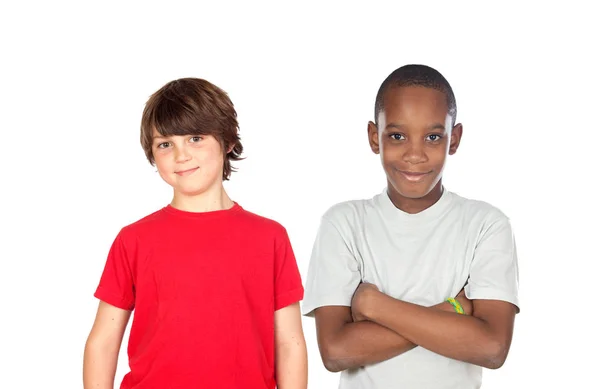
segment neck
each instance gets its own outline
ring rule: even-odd
[[[400,195],[397,191],[393,189],[392,185],[388,182],[388,188],[387,192],[390,199],[395,207],[409,214],[415,214],[421,212],[435,204],[441,197],[443,192],[442,183],[440,179],[433,189],[426,195],[420,198],[410,198]]]
[[[192,212],[207,212],[224,210],[232,208],[234,204],[221,184],[214,189],[197,194],[189,195],[175,192],[171,203],[172,207],[183,211]]]

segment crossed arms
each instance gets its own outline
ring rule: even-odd
[[[360,283],[354,295],[351,307],[343,306],[323,306],[315,310],[315,315],[319,348],[325,367],[330,371],[335,372],[367,365],[387,360],[419,346],[444,356],[492,369],[496,369],[502,366],[507,356],[512,339],[514,320],[517,308],[512,303],[496,300],[468,300],[462,290],[456,298],[465,309],[465,315],[457,314],[451,304],[444,302],[432,307],[425,307],[395,299],[379,291],[376,286],[366,283]]]

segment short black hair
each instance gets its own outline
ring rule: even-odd
[[[384,95],[388,89],[393,87],[414,86],[420,86],[435,89],[445,94],[448,107],[448,113],[452,118],[452,126],[456,123],[457,110],[455,97],[452,89],[449,83],[446,79],[440,72],[433,68],[425,65],[417,64],[409,64],[399,68],[394,71],[384,80],[379,89],[376,97],[375,108],[375,123],[377,123],[379,113],[383,110],[384,104]]]

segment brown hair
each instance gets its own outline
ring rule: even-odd
[[[221,145],[224,154],[223,171],[223,180],[228,180],[231,172],[236,170],[231,165],[231,161],[243,160],[241,156],[243,149],[238,132],[237,114],[231,101],[226,92],[206,80],[195,78],[181,78],[168,83],[151,95],[146,104],[142,115],[140,141],[149,162],[154,166],[154,159],[152,151],[153,135],[154,128],[162,136],[185,135],[210,135],[215,137]],[[226,152],[232,147],[231,152]]]

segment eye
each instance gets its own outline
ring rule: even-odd
[[[432,141],[433,142],[438,141],[442,139],[442,136],[438,134],[431,134],[426,137],[426,138],[428,141]]]
[[[168,142],[164,142],[157,145],[158,150],[159,149],[163,149],[169,147],[170,143]]]
[[[196,143],[201,141],[202,139],[202,137],[200,136],[194,136],[190,138],[190,140],[192,143]]]
[[[389,135],[392,140],[394,140],[399,141],[404,139],[404,135],[396,133]]]

